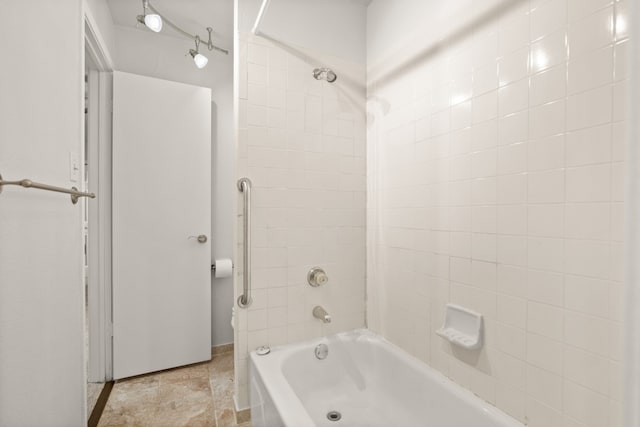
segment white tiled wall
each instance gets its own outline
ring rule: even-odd
[[[365,177],[365,80],[364,65],[317,53],[309,49],[269,42],[264,38],[240,34],[239,57],[239,177],[248,177],[253,181],[252,236],[252,304],[248,310],[236,309],[236,370],[238,407],[247,407],[247,353],[262,345],[276,346],[365,326]],[[307,271],[314,266],[321,266],[328,273],[329,283],[315,289],[307,284]],[[328,65],[337,72],[338,80],[333,84],[313,79],[312,70],[319,65]],[[331,324],[323,324],[311,314],[315,305],[322,305],[333,317]],[[242,260],[237,256],[236,296],[242,292]],[[238,241],[242,242],[242,230],[239,226]],[[242,213],[242,203],[238,204],[238,212]]]
[[[622,282],[624,158],[627,120],[628,69],[627,0],[536,0],[503,2],[506,13],[492,18],[479,14],[469,27],[456,28],[456,20],[446,20],[444,39],[437,50],[427,38],[416,39],[411,47],[422,59],[389,65],[383,81],[368,75],[368,321],[370,327],[529,426],[621,426],[621,296]],[[433,333],[444,320],[444,305],[450,301],[481,312],[485,316],[486,344],[483,350],[474,354],[453,348]],[[398,25],[396,31],[412,32]]]

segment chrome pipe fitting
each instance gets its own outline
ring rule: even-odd
[[[327,324],[327,323],[331,323],[331,317],[327,312],[325,309],[320,306],[315,306],[312,312],[314,317],[320,320],[324,323]]]

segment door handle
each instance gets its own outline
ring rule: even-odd
[[[200,243],[206,243],[207,241],[208,240],[206,235],[200,235],[196,236],[189,236],[188,239],[198,239],[196,240]]]

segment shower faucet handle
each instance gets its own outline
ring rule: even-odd
[[[322,268],[318,267],[314,267],[308,272],[307,276],[307,280],[309,284],[313,287],[318,287],[327,283],[329,279],[326,273]]]

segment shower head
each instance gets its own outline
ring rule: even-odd
[[[327,68],[317,68],[313,70],[313,75],[316,80],[325,80],[330,83],[334,83],[337,79],[337,75],[331,69]]]

